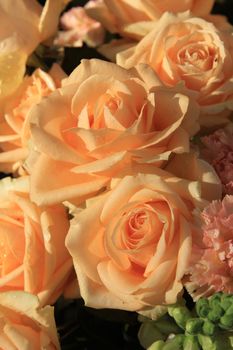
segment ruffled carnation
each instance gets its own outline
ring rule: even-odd
[[[233,210],[233,196],[226,195],[222,201],[213,201],[209,206],[205,208],[201,215],[204,222],[201,233],[201,238],[198,234],[194,239],[194,242],[191,261],[189,270],[190,274],[187,286],[188,290],[193,294],[194,299],[204,295],[220,291],[228,293],[233,293]]]
[[[221,180],[223,187],[223,192],[226,194],[233,194],[233,123],[229,123],[226,128],[217,130],[212,135],[206,136],[202,138],[202,142],[206,148],[203,149],[202,152],[203,157],[212,164]]]
[[[94,20],[88,16],[84,8],[78,6],[72,8],[68,11],[63,14],[60,21],[61,26],[63,30],[59,32],[57,37],[55,40],[55,45],[77,47],[81,47],[83,44],[83,42],[92,47],[98,46],[104,42],[105,31],[103,27],[99,22]]]

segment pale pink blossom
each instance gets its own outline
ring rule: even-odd
[[[212,134],[208,136],[202,137],[202,142],[205,147],[202,151],[203,157],[212,164],[221,180],[223,187],[223,192],[226,194],[233,194],[233,124],[229,123],[224,129],[220,129],[216,131]]]
[[[228,293],[233,293],[233,195],[226,195],[222,201],[213,201],[209,206],[205,208],[201,215],[203,223],[201,230],[197,236],[193,238],[193,246],[189,272],[189,279],[187,285],[189,291],[196,299],[202,295],[209,294],[221,291]]]
[[[55,40],[55,44],[61,46],[81,47],[84,41],[88,46],[95,47],[103,43],[105,34],[105,31],[102,25],[97,21],[89,17],[86,12],[84,8],[80,7],[73,7],[68,11],[63,14],[60,20],[60,23],[63,30],[59,32],[57,37]]]

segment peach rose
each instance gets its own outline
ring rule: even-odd
[[[62,88],[51,94],[32,110],[31,117],[32,150],[26,164],[27,169],[31,175],[31,198],[38,204],[49,204],[68,200],[72,200],[78,203],[104,189],[113,177],[127,167],[139,164],[154,164],[161,165],[167,160],[172,152],[180,153],[189,151],[189,137],[198,130],[197,120],[199,111],[195,103],[186,96],[170,89],[160,86],[156,76],[150,68],[143,65],[136,70],[126,70],[112,63],[94,60],[84,60],[64,82]],[[56,173],[56,181],[53,180]]]
[[[59,350],[60,348],[54,317],[54,312],[53,307],[49,306],[42,308],[37,297],[34,295],[27,293],[18,291],[0,292],[0,319],[1,323],[0,336],[0,348],[6,350],[27,350],[31,349],[36,350]]]
[[[58,34],[54,42],[55,45],[63,46],[80,47],[82,46],[84,41],[89,47],[95,47],[103,43],[105,35],[105,31],[102,25],[98,22],[89,17],[86,13],[85,8],[79,7],[73,7],[68,11],[63,14],[60,20],[61,26],[63,30],[58,32]]]
[[[200,123],[207,126],[211,126],[225,123],[233,108],[233,47],[232,26],[230,31],[229,26],[223,21],[219,19],[214,20],[216,26],[212,23],[200,18],[194,17],[187,12],[177,15],[170,13],[165,13],[158,22],[153,25],[153,29],[137,44],[117,55],[117,63],[126,68],[130,68],[141,62],[149,64],[156,72],[161,80],[168,86],[174,86],[180,82],[184,83],[188,94],[191,90],[196,92],[196,98],[201,108],[201,114]],[[224,29],[220,30],[217,25]]]
[[[11,94],[18,86],[21,83],[25,70],[27,58],[40,43],[56,34],[60,11],[63,9],[63,0],[46,0],[45,6],[43,7],[35,0],[29,0],[11,1],[7,0],[0,3],[0,23],[1,21],[0,36],[1,51],[0,54],[0,103],[2,103],[3,98]]]
[[[194,159],[188,154],[183,159],[182,155],[175,160],[176,168],[181,169],[186,178],[193,177],[193,181],[182,178],[178,178],[172,174],[158,168],[154,168],[151,174],[138,173],[132,176],[126,176],[118,182],[112,181],[113,189],[97,198],[87,202],[87,207],[77,214],[72,221],[66,240],[66,245],[73,259],[81,294],[87,306],[98,308],[114,308],[135,311],[148,311],[157,305],[175,303],[183,287],[182,279],[188,265],[192,244],[192,233],[195,227],[192,212],[194,208],[203,208],[208,202],[203,197],[207,187],[212,183],[212,195],[219,199],[219,182],[214,172],[208,164]],[[189,158],[190,169],[186,168],[186,163]],[[203,186],[203,194],[201,190]],[[210,198],[208,194],[206,198]]]
[[[38,207],[30,201],[28,193],[28,177],[23,177],[16,179],[4,178],[0,183],[0,192],[1,196],[0,209],[0,238],[1,260],[0,291],[21,290],[35,294],[39,297],[41,304],[53,304],[62,292],[72,270],[72,262],[68,252],[64,244],[65,237],[68,231],[69,226],[69,222],[66,211],[64,206],[60,205],[49,207]]]
[[[30,136],[30,133],[28,129],[28,117],[31,110],[44,96],[47,96],[58,87],[60,86],[61,79],[65,77],[65,74],[59,66],[55,64],[48,74],[40,69],[35,70],[31,76],[26,76],[14,94],[9,97],[5,105],[3,116],[4,116],[3,120],[0,124],[0,171],[9,173],[14,172],[22,173],[23,171],[22,164],[28,154],[28,144]]]
[[[119,33],[126,37],[131,37],[130,33],[128,30],[128,26],[135,23],[154,21],[159,19],[165,11],[177,13],[189,10],[197,16],[201,16],[208,15],[210,12],[214,3],[214,0],[182,0],[178,1],[170,0],[139,0],[130,2],[127,0],[98,0],[100,1],[95,1],[97,5],[87,8],[87,13],[92,17],[103,24],[108,30],[114,33]]]

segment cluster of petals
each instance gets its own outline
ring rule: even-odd
[[[203,295],[209,295],[221,291],[227,293],[233,293],[233,217],[233,195],[226,195],[222,201],[214,201],[204,209],[201,215],[203,224],[199,233],[194,238],[191,261],[189,271],[190,274],[188,278],[187,287],[195,299]]]
[[[195,97],[201,108],[200,123],[205,126],[212,126],[226,123],[227,119],[231,114],[233,109],[233,102],[232,98],[233,86],[233,47],[232,26],[222,19],[211,17],[207,20],[199,17],[194,17],[191,13],[187,12],[177,14],[166,12],[156,23],[152,22],[145,28],[146,33],[140,41],[132,44],[130,48],[119,52],[116,57],[118,64],[126,68],[130,68],[141,62],[149,64],[156,72],[161,80],[168,86],[174,86],[179,85],[185,89],[187,94],[195,93]],[[107,48],[111,52],[111,45]]]
[[[74,7],[67,11],[61,16],[60,21],[61,26],[62,30],[58,32],[57,36],[54,41],[55,45],[63,46],[80,47],[85,43],[91,47],[95,47],[103,43],[105,35],[105,31],[101,23],[96,21],[88,16],[84,7]]]
[[[8,173],[24,173],[23,167],[23,163],[28,154],[30,136],[29,125],[29,115],[32,108],[41,101],[42,98],[49,95],[53,91],[60,86],[61,79],[66,76],[58,65],[54,64],[49,73],[47,73],[40,69],[36,69],[31,76],[25,76],[22,82],[18,88],[6,101],[3,111],[3,117],[0,121],[0,171]]]
[[[26,350],[30,349],[37,350],[60,350],[60,347],[55,323],[54,316],[53,307],[49,306],[42,307],[37,297],[36,296],[25,292],[18,291],[0,292],[0,321],[1,325],[0,330],[0,348],[6,350]]]
[[[0,103],[2,99],[14,92],[21,82],[25,73],[26,67],[26,62],[28,57],[36,48],[40,43],[55,35],[57,29],[60,13],[67,0],[47,0],[43,8],[38,1],[34,0],[6,1],[4,0],[0,2],[0,19],[1,23],[0,36],[0,44],[1,48],[0,57]]]
[[[70,0],[46,0],[42,7],[38,0],[0,0],[0,172],[10,173],[17,178],[0,179],[0,349],[19,350],[60,350],[52,306],[61,295],[73,298],[82,297],[86,306],[94,308],[111,308],[137,312],[152,318],[158,306],[166,306],[179,302],[185,286],[194,300],[221,291],[233,294],[233,123],[229,122],[233,109],[233,28],[223,17],[209,15],[215,0],[91,0],[83,7],[73,7],[62,14],[58,32],[59,16]],[[84,43],[97,49],[117,64],[96,59],[83,60],[68,77],[56,63],[48,73],[38,68],[30,75],[25,75],[26,65],[31,54],[38,53],[37,46],[46,41],[47,45],[81,47]],[[202,138],[199,160],[192,143],[193,138],[207,127],[217,131]],[[106,30],[119,34],[122,38],[103,45]]]
[[[0,208],[0,292],[14,290],[25,291],[37,295],[39,298],[41,305],[53,304],[62,293],[67,283],[70,274],[72,270],[72,261],[64,243],[69,227],[69,222],[65,207],[61,204],[49,207],[38,207],[30,201],[29,194],[29,178],[24,176],[16,179],[4,178],[0,183],[0,193],[1,197]]]
[[[72,257],[78,280],[81,294],[87,306],[98,308],[115,308],[141,312],[152,317],[154,307],[158,305],[175,303],[183,288],[183,278],[188,266],[191,252],[195,224],[192,212],[194,208],[203,209],[211,198],[220,198],[218,178],[211,171],[211,167],[206,163],[198,160],[194,155],[176,155],[166,169],[173,172],[164,171],[158,168],[151,169],[151,173],[138,172],[134,174],[126,176],[122,179],[112,181],[110,190],[97,197],[87,201],[86,208],[75,214],[66,239],[66,245]],[[182,174],[182,178],[175,176]]]
[[[140,26],[141,23],[145,24],[145,23],[158,20],[165,11],[176,13],[183,12],[189,10],[197,16],[204,16],[209,14],[214,3],[214,0],[180,0],[179,2],[175,2],[172,0],[138,0],[134,1],[122,0],[92,0],[93,6],[87,8],[89,15],[100,22],[111,32],[120,34],[125,37],[135,37],[130,31],[130,26],[133,24]]]
[[[233,124],[229,123],[224,129],[219,129],[213,133],[207,136],[202,137],[202,142],[204,146],[201,151],[203,158],[210,162],[216,171],[221,180],[223,187],[223,194],[233,194]]]
[[[121,176],[134,166],[155,164],[160,166],[169,159],[171,153],[181,153],[189,151],[189,142],[190,136],[196,133],[199,127],[198,121],[199,111],[195,101],[173,89],[167,88],[160,84],[156,76],[150,68],[144,65],[140,66],[136,69],[126,70],[112,63],[93,59],[83,61],[62,84],[62,87],[51,94],[32,110],[30,117],[30,129],[32,137],[32,145],[30,154],[26,162],[26,167],[30,174],[31,184],[31,198],[38,204],[49,204],[71,199],[76,204],[106,188],[113,177]],[[53,180],[56,172],[56,181]]]

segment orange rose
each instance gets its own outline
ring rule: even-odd
[[[135,23],[154,21],[159,19],[163,13],[167,11],[177,13],[189,10],[197,16],[203,16],[209,14],[214,3],[214,0],[182,0],[178,1],[170,0],[139,0],[130,2],[127,0],[99,0],[90,2],[96,4],[87,7],[88,14],[95,19],[103,24],[106,28],[112,32],[120,33],[126,37],[131,37],[130,33],[128,30],[128,26]]]
[[[28,128],[28,117],[31,110],[44,96],[47,96],[58,87],[60,86],[60,80],[66,76],[58,65],[54,65],[48,74],[38,68],[31,76],[26,76],[21,84],[14,94],[7,100],[4,110],[4,119],[0,124],[0,171],[5,172],[23,172],[22,166],[23,162],[28,154],[28,143],[30,136]]]
[[[153,29],[136,45],[125,51],[118,53],[117,58],[117,63],[126,68],[130,68],[141,62],[149,64],[157,73],[160,79],[168,86],[174,86],[181,81],[185,84],[188,94],[191,90],[196,92],[196,98],[201,108],[201,115],[200,122],[205,125],[210,126],[226,122],[226,118],[231,112],[233,108],[233,48],[232,27],[229,31],[229,26],[221,19],[213,17],[216,26],[212,23],[208,22],[203,19],[193,17],[187,12],[177,15],[170,13],[165,13],[157,23],[153,24]],[[218,24],[222,29],[221,31],[217,26]]]
[[[27,168],[31,176],[31,197],[37,204],[54,203],[66,200],[73,200],[77,203],[105,188],[113,177],[127,167],[131,167],[135,164],[155,164],[160,165],[167,160],[172,152],[181,153],[189,150],[189,137],[197,131],[198,127],[196,123],[199,112],[196,105],[188,97],[159,85],[158,81],[152,70],[144,65],[136,70],[128,71],[112,63],[94,60],[84,60],[64,82],[63,87],[50,95],[32,110],[31,117],[32,151],[26,163]],[[154,92],[150,92],[151,87],[155,88]],[[56,181],[53,180],[56,173]]]
[[[0,319],[1,323],[0,338],[0,348],[6,350],[27,350],[31,349],[36,350],[59,350],[60,348],[54,317],[53,307],[49,306],[42,308],[37,297],[34,295],[28,293],[15,291],[6,292],[0,293]]]
[[[42,305],[54,303],[63,290],[72,268],[72,262],[67,250],[64,245],[64,241],[69,227],[69,223],[65,209],[62,205],[58,205],[50,207],[38,207],[30,201],[28,194],[28,177],[22,177],[17,179],[4,178],[0,183],[1,202],[0,203],[1,212],[0,217],[0,236],[1,262],[0,291],[21,290],[39,295],[38,296]]]
[[[1,1],[0,6],[0,20],[1,24],[0,33],[0,42],[1,46],[0,59],[0,103],[2,99],[11,94],[18,86],[21,82],[25,72],[26,62],[28,57],[40,43],[52,36],[56,34],[59,19],[59,15],[63,7],[63,0],[46,0],[45,6],[43,7],[35,0],[22,0],[18,1]]]
[[[98,308],[115,308],[141,312],[148,311],[157,305],[175,303],[183,287],[182,280],[188,264],[192,243],[192,233],[194,229],[194,221],[192,213],[193,208],[203,208],[208,202],[203,197],[210,199],[212,196],[219,198],[220,183],[213,170],[208,164],[194,159],[189,155],[181,156],[174,159],[170,165],[188,178],[192,177],[194,181],[178,178],[172,174],[154,167],[151,174],[145,174],[139,173],[133,176],[126,176],[116,184],[113,180],[113,189],[96,199],[87,202],[87,207],[76,215],[72,221],[66,240],[66,245],[72,257],[80,287],[80,292],[87,306]],[[190,164],[190,170],[185,164]]]

